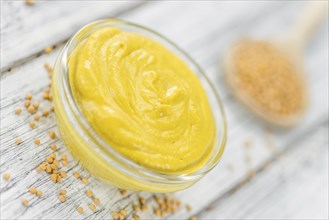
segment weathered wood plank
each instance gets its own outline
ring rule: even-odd
[[[204,212],[200,215],[200,219],[265,219],[271,218],[272,219],[328,219],[328,145],[328,126],[326,125],[318,129],[305,139],[294,144],[294,146],[290,146],[288,152],[271,164],[264,170],[237,192],[217,201],[210,206],[210,210]]]
[[[1,6],[2,10],[1,17],[1,36],[2,40],[1,45],[1,70],[7,69],[12,65],[23,61],[40,52],[46,47],[65,41],[82,26],[91,21],[111,17],[115,17],[123,13],[136,8],[144,3],[136,1],[57,1],[36,1],[35,5],[31,6],[27,6],[23,1],[1,1]]]
[[[191,188],[175,194],[178,198],[193,205],[193,210],[189,213],[183,208],[171,219],[184,218],[200,211],[219,196],[225,193],[244,179],[250,169],[256,169],[288,144],[315,127],[320,123],[328,119],[328,93],[324,93],[328,88],[327,48],[328,44],[327,39],[328,35],[327,26],[323,26],[312,46],[307,52],[307,68],[310,73],[309,78],[312,104],[309,112],[301,125],[283,132],[278,130],[267,131],[268,126],[253,116],[235,101],[223,81],[219,61],[224,54],[225,48],[241,35],[249,33],[259,36],[267,36],[267,33],[281,33],[283,24],[289,19],[294,18],[294,9],[302,6],[297,2],[290,2],[286,4],[279,2],[242,3],[213,2],[204,4],[179,2],[177,5],[170,2],[160,2],[155,4],[151,4],[121,17],[145,25],[164,34],[180,45],[198,61],[215,84],[222,97],[227,115],[229,130],[229,139],[225,153],[221,163],[202,180]],[[48,83],[47,76],[43,68],[43,62],[53,63],[58,51],[57,49],[53,54],[44,55],[5,74],[1,78],[1,174],[6,171],[12,172],[13,178],[9,183],[1,182],[1,213],[4,218],[42,218],[46,219],[73,218],[110,218],[111,212],[127,206],[127,210],[131,211],[130,205],[140,193],[146,197],[151,197],[150,193],[143,192],[137,193],[132,192],[126,197],[122,198],[116,189],[90,177],[91,183],[86,186],[75,180],[72,175],[75,170],[83,169],[70,157],[69,176],[62,184],[54,184],[50,182],[48,176],[36,173],[34,169],[50,152],[48,148],[51,143],[55,143],[60,146],[59,153],[67,152],[61,140],[50,141],[46,133],[51,129],[56,129],[54,118],[50,117],[42,120],[37,128],[31,131],[26,123],[31,119],[27,114],[17,117],[14,113],[15,108],[21,106],[25,93],[32,92],[34,96],[41,96],[40,92]],[[102,202],[100,210],[93,214],[88,209],[85,215],[80,216],[73,210],[81,203],[85,208],[89,201],[84,195],[84,191],[91,187]],[[44,191],[45,195],[42,199],[36,199],[25,192],[30,185],[35,185]],[[56,190],[64,187],[69,189],[68,201],[62,205],[57,199]],[[27,209],[21,206],[20,201],[23,197],[33,198],[31,206]],[[16,136],[21,136],[25,141],[17,147],[14,142]],[[249,151],[243,147],[245,140],[252,140],[252,146]],[[33,143],[33,138],[39,136],[43,144],[37,147]],[[142,214],[144,218],[153,218],[152,210]],[[247,157],[251,158],[250,162],[245,161]],[[268,133],[272,140],[270,144]],[[234,172],[229,171],[233,166]],[[85,176],[90,174],[82,172]]]

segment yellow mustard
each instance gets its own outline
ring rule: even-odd
[[[165,173],[184,173],[198,170],[207,162],[214,147],[216,135],[216,129],[214,120],[207,96],[199,80],[192,70],[176,55],[158,42],[140,34],[124,31],[117,28],[105,27],[97,30],[75,48],[69,59],[69,79],[72,92],[82,112],[91,126],[110,146],[123,155],[136,163],[155,171]]]

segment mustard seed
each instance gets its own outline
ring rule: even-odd
[[[126,196],[128,193],[128,191],[124,189],[119,189],[120,193],[122,196]]]
[[[82,180],[81,181],[86,184],[90,182],[89,181],[87,178],[82,178]]]
[[[65,171],[61,171],[60,173],[61,177],[65,178],[67,175]]]
[[[84,211],[85,210],[81,207],[78,207],[77,210],[81,215]]]
[[[26,96],[27,101],[28,100],[31,100],[32,98],[32,94],[30,93],[29,92]]]
[[[100,203],[100,199],[96,198],[94,198],[93,201],[96,206],[98,206]]]
[[[46,168],[46,172],[49,173],[53,172],[52,171],[51,166],[48,165]]]
[[[50,138],[55,139],[56,135],[54,131],[50,131],[49,134]]]
[[[52,52],[53,51],[53,47],[49,46],[45,48],[44,47],[44,52],[48,54]]]
[[[88,197],[92,197],[93,195],[93,191],[92,190],[88,190],[87,189],[86,194]]]
[[[36,109],[32,106],[30,105],[28,108],[28,112],[32,114],[35,113]]]
[[[45,117],[47,117],[49,115],[49,111],[45,109],[42,111],[42,115]]]
[[[50,177],[51,181],[56,183],[57,179],[57,175],[56,174],[52,174]]]
[[[27,199],[23,199],[22,202],[23,205],[27,207],[29,205],[29,201]]]
[[[10,178],[11,177],[10,173],[6,172],[3,174],[3,179],[6,181],[8,181]]]
[[[80,174],[77,172],[76,172],[72,175],[76,178],[80,178]]]
[[[15,111],[15,112],[17,115],[21,114],[22,110],[22,108],[17,108]]]
[[[96,206],[94,204],[90,204],[89,207],[90,210],[94,212],[96,211]]]
[[[62,178],[60,175],[57,175],[57,182],[61,182]]]
[[[193,208],[189,205],[186,205],[186,209],[187,211],[191,211],[192,209]]]
[[[36,125],[34,121],[30,121],[29,125],[32,129],[35,128],[35,124]]]
[[[31,101],[30,100],[25,100],[24,105],[27,109],[30,105],[31,103]]]
[[[22,138],[18,137],[16,139],[16,144],[18,145],[23,142]]]
[[[40,145],[41,143],[40,139],[35,139],[34,143],[37,145]]]
[[[38,191],[37,190],[36,194],[38,197],[42,197],[43,193],[44,192]]]
[[[140,216],[137,214],[133,214],[133,220],[140,220]]]
[[[62,156],[61,154],[61,159],[63,160],[67,160],[67,155],[63,154]]]
[[[120,216],[119,213],[115,212],[113,214],[112,212],[112,217],[114,220],[118,220]]]
[[[57,148],[56,145],[51,145],[50,148],[52,151],[56,151]]]
[[[40,104],[38,103],[40,102],[35,102],[33,105],[34,108],[37,109],[38,109]]]
[[[35,187],[30,187],[28,191],[32,194],[36,194],[37,191]]]
[[[139,199],[140,204],[143,204],[141,205],[145,204],[146,201],[145,198],[141,197]]]
[[[62,203],[66,201],[66,197],[63,195],[59,195],[59,199]]]
[[[63,189],[59,191],[59,195],[66,195],[67,193],[68,192],[64,189]]]
[[[54,158],[53,163],[54,165],[58,167],[59,165],[59,161],[55,159]]]
[[[68,161],[67,160],[63,160],[62,163],[63,166],[68,166]]]
[[[39,121],[41,117],[40,116],[38,113],[34,115],[34,120]]]

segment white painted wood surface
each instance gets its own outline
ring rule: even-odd
[[[267,219],[271,216],[271,219],[328,219],[328,140],[328,126],[325,125],[316,131],[310,134],[307,138],[290,145],[285,153],[265,169],[260,172],[257,176],[235,193],[229,193],[222,199],[212,205],[200,215],[200,219]]]
[[[295,128],[282,130],[270,127],[256,118],[246,110],[234,99],[223,81],[220,63],[226,48],[239,37],[249,35],[262,38],[279,36],[286,32],[304,5],[300,2],[204,2],[161,2],[151,3],[136,7],[129,4],[116,4],[112,7],[100,7],[110,2],[80,4],[73,2],[75,8],[59,2],[42,2],[42,6],[28,7],[21,2],[15,2],[18,11],[30,10],[28,21],[40,21],[39,29],[24,32],[26,23],[20,19],[10,19],[16,15],[1,13],[2,19],[15,29],[1,27],[1,34],[14,42],[24,41],[21,53],[13,53],[14,49],[21,50],[16,44],[1,45],[1,68],[5,70],[1,76],[1,174],[6,171],[12,174],[11,182],[1,181],[1,219],[34,219],[38,218],[49,219],[77,219],[86,218],[90,219],[111,218],[112,212],[124,207],[131,213],[131,203],[135,202],[139,194],[149,198],[152,194],[145,192],[129,192],[128,196],[122,197],[116,188],[107,185],[91,177],[91,182],[87,187],[72,177],[73,171],[83,169],[70,157],[71,162],[68,171],[69,177],[60,184],[50,183],[48,175],[35,173],[34,168],[50,153],[49,146],[53,142],[60,146],[59,153],[68,153],[60,139],[50,140],[45,132],[57,127],[53,116],[42,120],[36,129],[32,130],[27,126],[30,119],[27,113],[17,117],[14,112],[17,107],[21,107],[25,95],[31,91],[36,98],[42,96],[42,90],[49,82],[43,66],[44,62],[53,63],[59,51],[58,49],[49,55],[41,53],[41,49],[50,44],[59,44],[89,19],[104,17],[110,17],[114,14],[123,13],[120,17],[150,27],[170,38],[188,52],[204,69],[217,88],[222,97],[227,116],[229,130],[227,148],[220,164],[203,179],[191,188],[172,195],[193,206],[192,212],[187,212],[183,207],[177,214],[168,217],[174,219],[185,219],[194,214],[201,213],[200,217],[209,218],[222,218],[232,219],[237,216],[271,218],[270,201],[290,204],[295,200],[270,198],[264,203],[255,203],[249,214],[241,212],[234,213],[228,211],[222,215],[218,212],[204,215],[204,209],[216,200],[214,210],[221,210],[227,200],[232,204],[234,200],[250,198],[250,192],[257,190],[258,184],[238,187],[251,170],[257,170],[282,151],[288,146],[294,145],[297,140],[307,139],[309,134],[328,121],[328,19],[319,29],[305,54],[305,65],[307,69],[311,98],[310,108],[303,122]],[[89,201],[83,193],[88,188],[92,189],[102,202],[100,209],[93,215],[87,207]],[[44,197],[37,199],[26,192],[32,184],[44,191]],[[68,201],[62,204],[57,200],[57,190],[61,188],[68,188]],[[285,206],[286,210],[280,217],[290,218],[297,215],[293,207]],[[51,12],[54,19],[47,20],[46,11],[37,7],[50,8],[50,4],[58,8]],[[299,207],[308,207],[313,210],[318,210],[317,206],[310,201],[299,202]],[[57,30],[56,34],[47,34],[42,38],[34,33],[51,29]],[[74,209],[81,204],[87,209],[85,215],[79,215]],[[31,199],[30,208],[23,207],[19,201],[23,198]],[[140,214],[145,219],[153,219],[152,210]],[[227,197],[228,192],[233,189],[238,190],[239,196]],[[18,135],[25,140],[21,145],[17,146],[14,141]],[[40,147],[33,144],[34,137],[39,137],[43,143]],[[264,182],[273,182],[263,171],[260,175]],[[315,179],[324,174],[305,170]],[[328,142],[315,143],[318,148],[328,146]],[[328,216],[328,208],[321,211],[318,216]],[[252,147],[247,150],[243,145],[250,139]],[[8,2],[2,2],[2,10],[6,9]],[[255,212],[258,209],[266,210],[256,216]],[[63,16],[67,13],[75,10],[81,12]],[[278,187],[285,187],[277,178]],[[300,169],[298,175],[304,175],[304,169]],[[288,158],[293,158],[295,154],[289,154]],[[304,151],[309,152],[309,148],[303,147]],[[65,23],[65,29],[58,28]],[[130,11],[124,12],[126,6]],[[34,55],[40,53],[40,58]],[[87,9],[94,6],[94,10]]]

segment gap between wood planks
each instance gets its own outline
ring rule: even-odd
[[[270,159],[266,160],[263,164],[251,173],[249,173],[246,177],[226,191],[225,193],[206,205],[205,208],[196,213],[195,212],[195,216],[199,216],[207,212],[207,208],[210,207],[229,197],[233,194],[234,194],[241,189],[246,185],[255,177],[263,172],[270,166],[277,162],[280,158],[283,155],[287,154],[287,153],[292,151],[300,145],[298,145],[294,144],[299,142],[301,140],[297,138],[293,139],[291,142],[287,144],[288,145],[275,155],[273,155]],[[313,134],[318,130],[314,130],[314,128],[310,128],[310,129],[305,131],[300,135],[302,136],[312,134]],[[323,127],[328,127],[328,118],[318,124],[318,128]]]
[[[26,63],[42,55],[46,54],[43,49],[41,51],[34,53],[26,57],[19,60],[15,61],[11,64],[7,66],[2,67],[0,70],[0,77],[2,77],[4,75],[9,73],[14,68],[21,66]],[[132,11],[134,11],[141,8],[141,7],[146,5],[147,4],[151,4],[147,1],[142,1],[138,3],[128,7],[122,10],[120,10],[116,12],[112,15],[112,17],[116,17],[121,16]],[[66,43],[69,39],[69,37],[58,41],[56,41],[58,42],[51,45],[56,48],[60,47]],[[102,16],[94,20],[102,19],[104,17]]]

